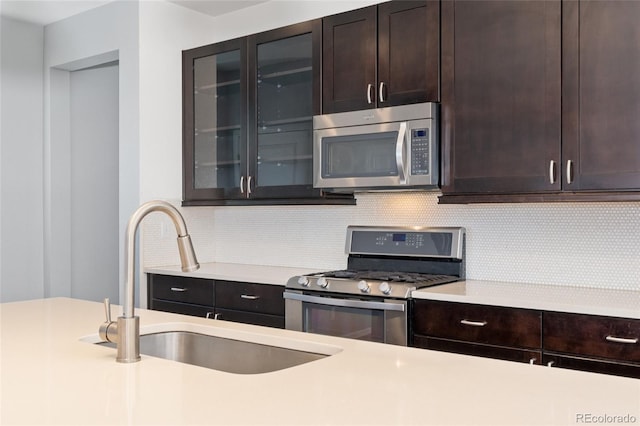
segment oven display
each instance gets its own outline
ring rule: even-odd
[[[405,233],[399,234],[401,233],[394,233],[392,238],[394,242],[405,242],[406,240],[407,234]]]

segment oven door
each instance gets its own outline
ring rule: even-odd
[[[366,299],[324,294],[318,295],[311,292],[304,292],[285,290],[284,294],[285,302],[285,328],[292,330],[385,343],[406,346],[408,341],[407,310],[407,301],[375,298]]]

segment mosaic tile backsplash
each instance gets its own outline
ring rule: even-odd
[[[520,282],[640,290],[640,203],[563,203],[527,204],[437,205],[438,192],[407,192],[403,193],[356,193],[357,206],[287,206],[195,207],[181,208],[193,239],[199,260],[203,262],[221,262],[300,267],[320,270],[339,269],[346,267],[345,238],[347,225],[450,226],[464,226],[467,233],[466,257],[467,261],[467,279]],[[172,224],[159,215],[148,217],[143,226],[144,266],[158,266],[179,263]],[[178,206],[180,201],[170,199]]]

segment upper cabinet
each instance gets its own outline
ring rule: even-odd
[[[634,1],[571,1],[564,3],[563,18],[563,189],[579,191],[604,190],[640,190],[640,78],[640,2]]]
[[[321,20],[315,20],[183,52],[183,205],[227,205],[251,203],[275,204],[332,203],[353,203],[353,196],[327,194],[313,187],[312,150],[312,116],[320,113],[320,62]]]
[[[322,113],[330,113],[439,100],[439,39],[440,1],[394,1],[323,18]]]
[[[442,72],[441,141],[443,145],[443,198],[452,193],[497,193],[551,191],[560,189],[560,179],[550,176],[550,171],[557,173],[561,150],[561,1],[488,1],[444,1],[442,5]]]
[[[443,0],[442,5],[442,146],[443,182],[441,203],[586,200],[625,200],[640,199],[640,96],[640,81],[635,77],[640,71],[640,2],[586,1],[471,1]]]

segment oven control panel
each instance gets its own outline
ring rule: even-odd
[[[395,256],[428,257],[462,259],[463,252],[465,229],[458,227],[428,228],[411,227],[405,228],[377,227],[367,227],[349,226],[347,232],[347,243],[346,250],[347,254],[357,254]]]

